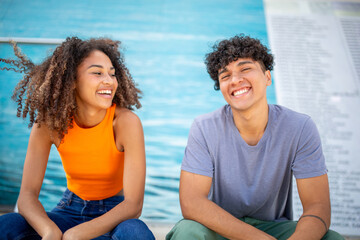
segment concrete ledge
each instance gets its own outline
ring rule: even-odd
[[[149,228],[153,233],[156,239],[157,240],[164,240],[167,234],[172,228],[175,224],[176,223],[171,223],[153,222],[147,222],[147,221],[145,222]]]
[[[0,205],[0,215],[7,213],[14,212],[14,207],[16,206],[12,205]]]

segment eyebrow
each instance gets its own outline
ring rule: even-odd
[[[236,65],[239,66],[250,63],[250,64],[254,64],[254,62],[250,61],[244,61],[240,62]]]
[[[89,69],[93,67],[101,68],[105,68],[101,65],[98,65],[94,64],[92,65],[91,65],[87,68]],[[112,70],[116,68],[112,67],[109,69]]]
[[[251,61],[250,61],[243,61],[239,62],[236,66],[240,66],[246,64],[250,64],[248,63],[253,64],[255,63]],[[219,76],[223,73],[229,70],[225,67],[226,68],[222,68],[224,69],[222,70],[218,73],[218,77]]]
[[[226,67],[222,69],[218,74],[219,77],[222,73],[223,73],[228,71]]]

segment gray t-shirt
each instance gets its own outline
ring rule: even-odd
[[[327,173],[318,130],[309,116],[295,112],[279,105],[269,105],[269,119],[265,132],[256,146],[250,146],[243,140],[234,123],[232,111],[230,105],[226,105],[214,112],[197,117],[191,127],[182,165],[182,170],[197,174],[208,176],[212,178],[212,185],[208,198],[237,218],[244,217],[251,217],[261,220],[275,220],[292,219],[292,173],[297,178],[308,178],[322,175]]]

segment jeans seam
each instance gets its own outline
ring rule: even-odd
[[[67,196],[66,198],[67,200],[67,206],[70,206],[71,202],[72,202],[73,194],[71,191]]]

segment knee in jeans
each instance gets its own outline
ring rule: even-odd
[[[121,229],[124,231],[130,230],[131,231],[135,228],[142,228],[146,227],[145,222],[144,224],[141,220],[137,219],[130,219],[125,221],[120,224],[121,225]]]
[[[155,239],[152,233],[144,222],[138,219],[129,219],[119,224],[114,230],[112,235],[114,240],[115,239],[145,239]]]
[[[10,213],[0,216],[0,233],[2,238],[0,239],[13,239],[21,236],[25,236],[29,234],[35,234],[35,233],[24,218],[19,214],[17,213]]]

